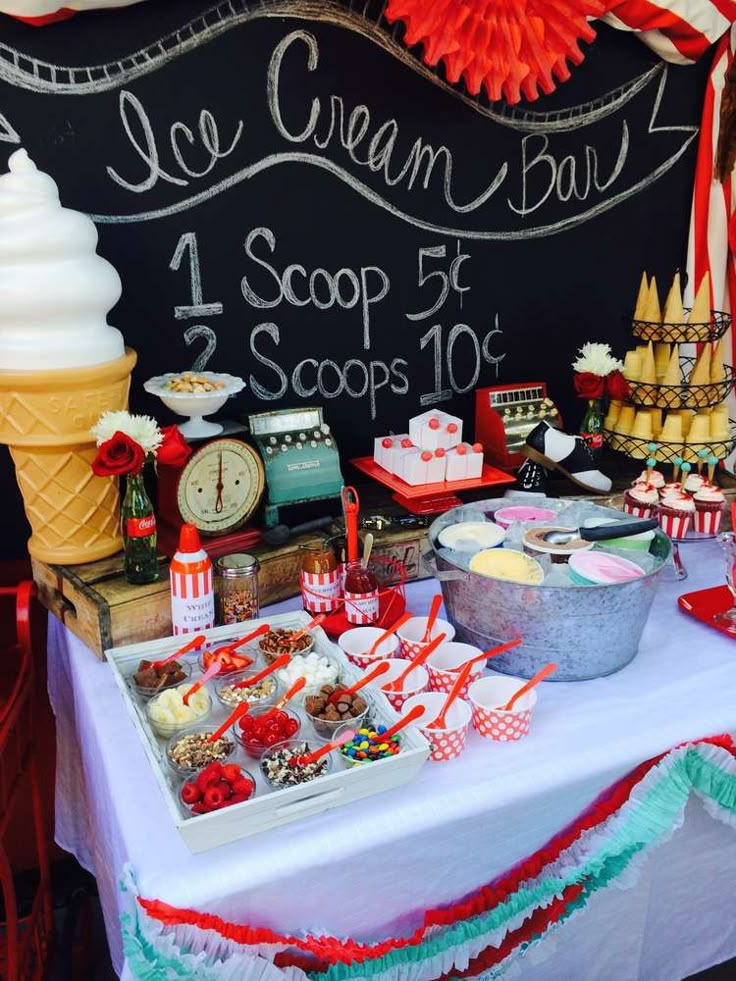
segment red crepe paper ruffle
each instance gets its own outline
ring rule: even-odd
[[[511,104],[519,102],[522,96],[528,100],[535,100],[541,92],[548,94],[554,90],[556,81],[565,81],[571,76],[567,63],[580,64],[584,56],[578,45],[579,40],[590,42],[596,36],[587,19],[601,16],[610,7],[610,0],[507,0],[502,4],[495,0],[389,0],[385,18],[392,23],[400,19],[405,25],[405,41],[408,46],[423,44],[425,64],[435,67],[442,59],[448,81],[455,84],[462,76],[470,94],[477,95],[483,87],[491,102],[503,97]]]
[[[217,916],[186,909],[179,909],[159,901],[139,897],[138,902],[149,916],[168,926],[186,925],[216,932],[226,939],[245,946],[273,944],[290,948],[276,955],[275,962],[279,967],[296,966],[310,972],[325,970],[330,964],[362,962],[375,959],[400,948],[419,945],[430,926],[448,926],[492,909],[519,889],[523,883],[535,878],[586,832],[602,824],[622,807],[645,775],[669,754],[663,753],[641,765],[605,791],[572,823],[544,846],[497,879],[458,903],[427,911],[422,925],[407,937],[391,938],[376,944],[363,944],[350,939],[343,941],[333,937],[299,937],[284,935],[271,930],[228,922]],[[563,897],[543,909],[536,910],[520,928],[510,933],[499,948],[487,948],[473,963],[475,974],[501,961],[519,944],[526,942],[562,917],[567,909],[577,899],[584,887],[577,885],[565,890]],[[723,748],[736,759],[736,748],[728,734],[701,739],[685,745],[706,744]]]

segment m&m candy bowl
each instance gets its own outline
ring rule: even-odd
[[[355,732],[354,737],[342,745],[340,751],[342,761],[349,767],[354,767],[396,756],[401,750],[401,734],[390,737],[388,741],[384,741],[381,735],[389,729],[385,724],[377,726],[365,726]],[[346,724],[342,731],[350,730],[350,724]]]
[[[252,708],[234,725],[232,730],[236,739],[246,754],[255,759],[260,759],[264,751],[277,744],[298,737],[301,727],[301,721],[294,712],[284,709],[274,711],[267,706]]]

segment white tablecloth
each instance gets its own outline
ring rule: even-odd
[[[736,730],[736,643],[679,612],[674,601],[681,593],[723,582],[723,559],[714,542],[681,547],[691,575],[687,582],[662,581],[635,661],[614,676],[583,683],[546,683],[541,691],[530,736],[516,744],[490,744],[473,733],[464,756],[450,764],[426,765],[417,780],[405,787],[198,855],[190,854],[175,831],[137,735],[108,668],[54,618],[49,621],[49,690],[57,721],[58,750],[56,840],[97,876],[113,961],[119,973],[124,965],[118,921],[118,881],[125,862],[133,864],[141,895],[291,934],[308,930],[369,940],[383,937],[402,915],[458,899],[534,851],[575,817],[607,786],[639,763],[686,740]],[[736,954],[736,924],[732,911],[736,835],[690,802],[684,827],[646,863],[636,887],[623,891],[612,888],[594,896],[585,912],[555,932],[515,970],[515,976],[553,981],[673,981]],[[409,608],[424,614],[437,585],[428,581],[408,587]],[[296,600],[271,608],[278,613],[299,605]]]

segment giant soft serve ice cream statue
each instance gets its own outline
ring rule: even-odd
[[[107,314],[121,296],[121,284],[116,270],[96,252],[98,236],[94,223],[84,214],[61,207],[57,186],[51,177],[38,169],[22,148],[10,156],[8,173],[0,175],[0,442],[9,444],[32,533],[28,548],[33,558],[56,563],[88,562],[114,554],[122,548],[117,480],[93,476],[91,467],[96,445],[89,431],[103,411],[125,409],[136,352],[125,348],[121,332],[107,323]]]

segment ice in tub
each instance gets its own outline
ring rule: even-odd
[[[574,588],[576,584],[570,580],[567,564],[552,564],[546,574],[542,585],[546,587],[570,587]],[[543,557],[548,559],[548,556]]]

